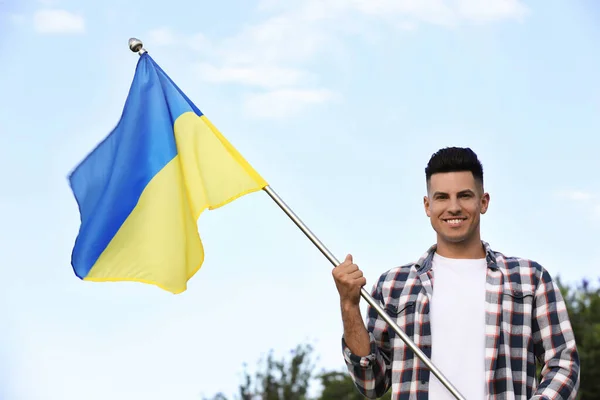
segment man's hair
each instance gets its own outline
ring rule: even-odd
[[[474,151],[469,148],[451,147],[446,147],[433,154],[429,161],[425,170],[427,186],[429,186],[431,176],[436,173],[471,171],[476,181],[483,187],[483,169],[482,165]]]

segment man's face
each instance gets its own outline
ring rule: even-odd
[[[470,171],[462,172],[438,173],[431,176],[427,195],[424,199],[425,211],[431,222],[433,228],[438,235],[438,239],[451,243],[464,242],[479,236],[480,215],[486,213],[489,202],[489,196],[477,182]]]

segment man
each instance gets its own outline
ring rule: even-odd
[[[372,295],[399,326],[432,361],[467,400],[490,399],[575,399],[579,385],[579,359],[573,334],[563,299],[558,288],[547,271],[535,261],[504,255],[491,249],[480,237],[480,216],[486,213],[490,200],[489,194],[484,191],[482,166],[474,152],[467,148],[444,148],[434,154],[425,169],[427,194],[424,198],[424,209],[437,235],[437,242],[418,261],[384,272],[374,286]],[[365,328],[359,307],[360,290],[367,282],[349,254],[332,272],[340,297],[344,334],[342,340],[343,355],[350,373],[359,391],[368,398],[380,398],[391,388],[393,399],[454,399],[451,394],[369,305]],[[540,383],[536,377],[536,359],[542,364]]]

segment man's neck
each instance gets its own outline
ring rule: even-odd
[[[485,249],[480,239],[476,237],[472,240],[468,242],[455,243],[443,241],[438,239],[436,253],[446,258],[465,259],[476,259],[485,258]]]

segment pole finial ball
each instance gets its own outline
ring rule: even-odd
[[[133,52],[139,52],[143,47],[143,42],[140,40],[136,38],[130,38],[128,42],[130,50]]]

